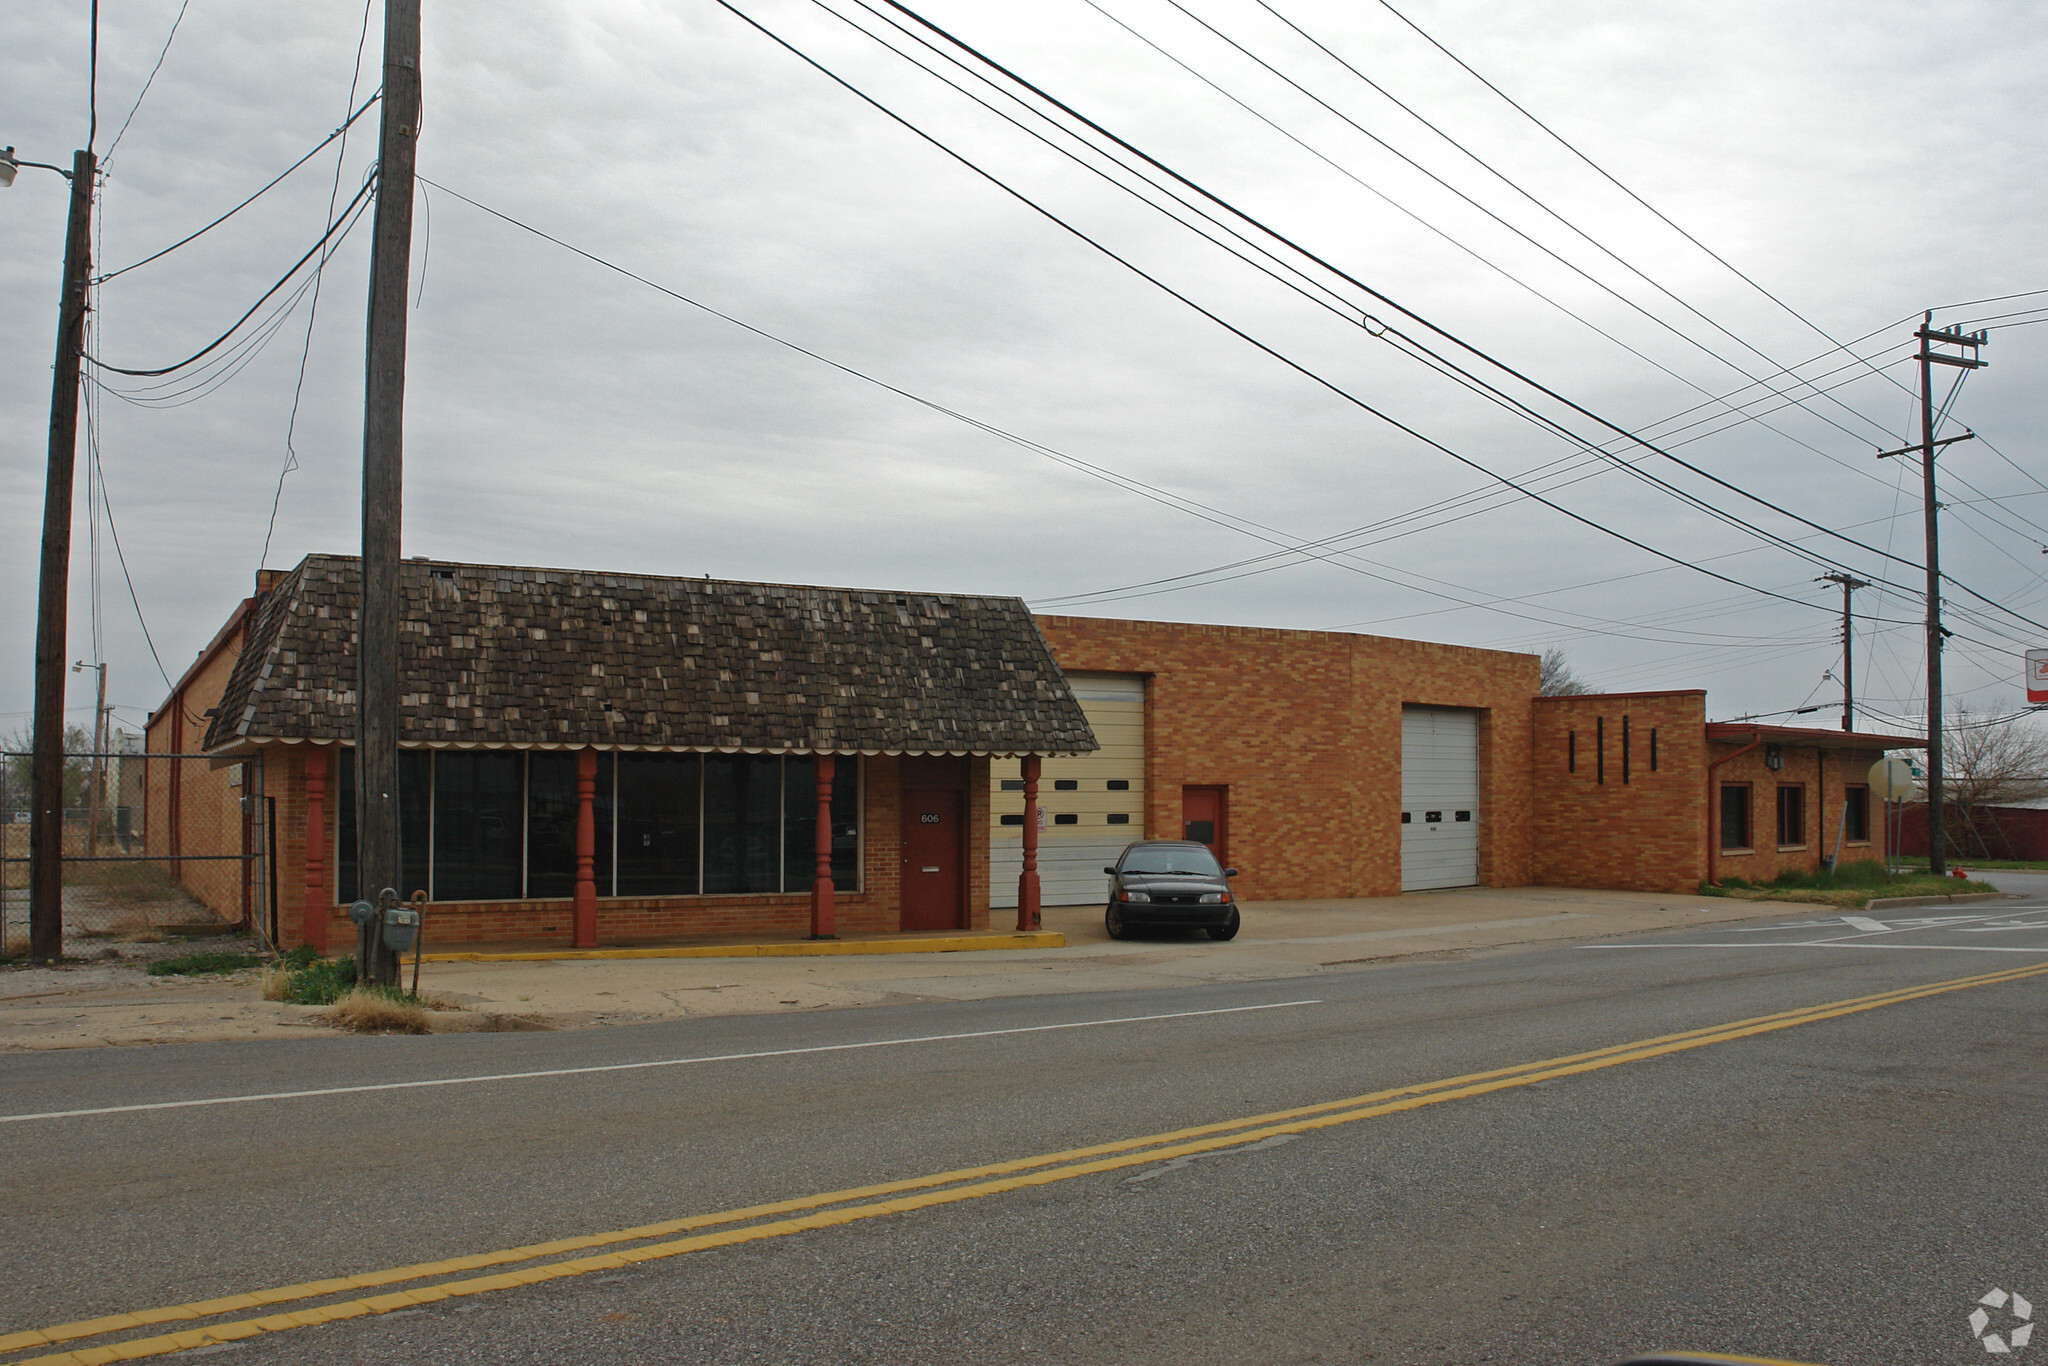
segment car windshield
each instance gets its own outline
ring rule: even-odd
[[[1127,850],[1120,869],[1125,873],[1218,876],[1221,870],[1216,858],[1205,846],[1192,845],[1188,846],[1141,846]]]

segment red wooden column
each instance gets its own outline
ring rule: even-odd
[[[327,752],[324,746],[308,745],[305,759],[306,823],[303,851],[304,889],[302,904],[302,941],[324,956],[327,950],[327,930],[331,904],[326,892],[324,854],[326,847],[325,809]]]
[[[1022,870],[1019,878],[1017,931],[1034,931],[1041,928],[1041,893],[1037,859],[1039,829],[1037,796],[1041,765],[1040,756],[1026,755],[1020,760],[1024,787],[1024,821],[1022,829]]]
[[[816,939],[836,938],[836,907],[831,868],[831,797],[836,764],[833,755],[818,754],[813,759],[816,779],[815,852],[814,878],[811,890],[811,938]]]
[[[576,874],[572,912],[573,946],[580,949],[597,947],[597,903],[594,872],[595,844],[594,801],[598,758],[594,749],[585,746],[577,755],[577,777]]]

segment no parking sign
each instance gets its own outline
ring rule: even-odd
[[[2029,703],[2048,703],[2048,650],[2029,650],[2025,656],[2027,699]]]

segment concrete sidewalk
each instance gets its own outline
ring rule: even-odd
[[[1192,934],[1112,942],[1096,907],[1049,908],[1043,927],[1064,937],[1064,947],[782,957],[644,957],[518,961],[428,961],[421,971],[420,989],[460,1008],[434,1013],[437,1029],[572,1028],[708,1016],[841,1008],[885,1003],[1141,989],[1211,982],[1299,978],[1347,967],[1429,955],[1492,952],[1742,920],[1832,913],[1827,908],[1721,898],[1544,888],[1433,891],[1391,898],[1245,903],[1241,936],[1225,944]],[[107,962],[0,971],[0,1050],[286,1036],[324,1029],[318,1009],[263,1002],[255,971],[219,978],[145,977],[136,962]]]

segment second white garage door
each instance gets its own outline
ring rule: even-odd
[[[1477,885],[1479,865],[1478,713],[1470,710],[1404,706],[1402,716],[1402,787],[1401,842],[1403,891]]]

